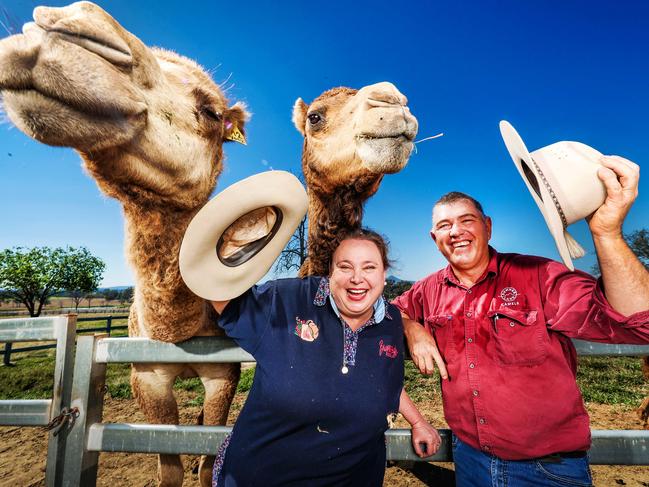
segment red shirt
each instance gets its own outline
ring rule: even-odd
[[[394,301],[395,305],[409,316],[423,324],[434,335],[451,379],[441,383],[446,421],[460,439],[474,447],[508,460],[530,459],[554,453],[590,449],[589,421],[576,380],[577,355],[569,337],[599,342],[640,344],[649,343],[649,310],[626,317],[615,311],[608,303],[598,282],[591,276],[580,271],[572,272],[561,264],[544,258],[514,254],[500,254],[490,248],[490,262],[484,275],[470,289],[460,283],[449,266],[415,283],[413,287]]]

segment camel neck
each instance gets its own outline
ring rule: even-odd
[[[360,228],[362,224],[363,212],[363,203],[369,196],[359,188],[352,185],[337,188],[329,194],[318,193],[314,191],[310,192],[308,215],[309,224],[308,235],[309,275],[327,275],[329,262],[332,255],[339,243],[339,236],[345,232]]]
[[[178,260],[179,250],[185,230],[197,210],[162,209],[149,207],[145,211],[142,207],[125,205],[124,209],[125,219],[126,247],[131,266],[136,274],[135,304],[138,308],[139,326],[144,328],[147,336],[164,341],[179,341],[193,336],[202,322],[201,317],[204,311],[203,300],[195,295],[186,287],[180,275]],[[171,330],[156,326],[160,321],[181,323],[183,325]],[[166,335],[156,335],[158,328]],[[183,320],[178,320],[178,316],[183,316]]]

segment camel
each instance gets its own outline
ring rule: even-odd
[[[206,304],[185,286],[178,269],[178,251],[187,224],[209,198],[223,165],[222,143],[242,138],[247,112],[240,103],[229,107],[226,98],[207,73],[192,60],[159,48],[148,48],[99,7],[86,1],[59,8],[36,7],[33,22],[25,25],[22,33],[0,40],[0,90],[7,115],[18,128],[31,137],[47,145],[72,147],[80,154],[86,171],[93,177],[103,193],[121,202],[125,218],[126,256],[135,273],[135,295],[129,318],[129,335],[176,343],[197,336],[221,335]],[[240,364],[139,364],[132,366],[131,383],[135,397],[150,423],[178,424],[178,409],[171,388],[177,377],[199,376],[205,388],[203,423],[224,425],[240,374]],[[183,480],[183,467],[178,455],[159,455],[158,486],[179,486]],[[202,457],[199,472],[202,486],[210,485],[213,457]]]
[[[383,82],[364,87],[359,90],[341,87],[325,91],[308,106],[300,97],[293,107],[293,121],[298,131],[304,136],[302,166],[309,198],[308,215],[308,255],[299,272],[300,277],[312,275],[328,275],[330,259],[339,243],[339,237],[344,230],[358,229],[362,225],[363,203],[378,190],[384,174],[396,173],[405,167],[413,148],[418,126],[417,120],[408,110],[406,97],[391,83]]]

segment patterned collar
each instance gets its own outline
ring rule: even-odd
[[[341,318],[339,311],[330,292],[329,281],[328,277],[321,277],[319,285],[313,303],[315,306],[324,306],[328,298],[333,310],[338,317]],[[369,320],[373,320],[376,323],[380,323],[385,317],[389,320],[393,319],[387,309],[387,303],[384,296],[380,296],[378,300],[374,304],[374,316]]]

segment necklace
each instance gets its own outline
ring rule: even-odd
[[[346,374],[349,372],[349,368],[347,367],[346,360],[345,352],[346,338],[345,327],[347,326],[345,322],[341,317],[340,319],[342,327],[343,336],[342,357],[342,366],[341,370],[342,374]]]

